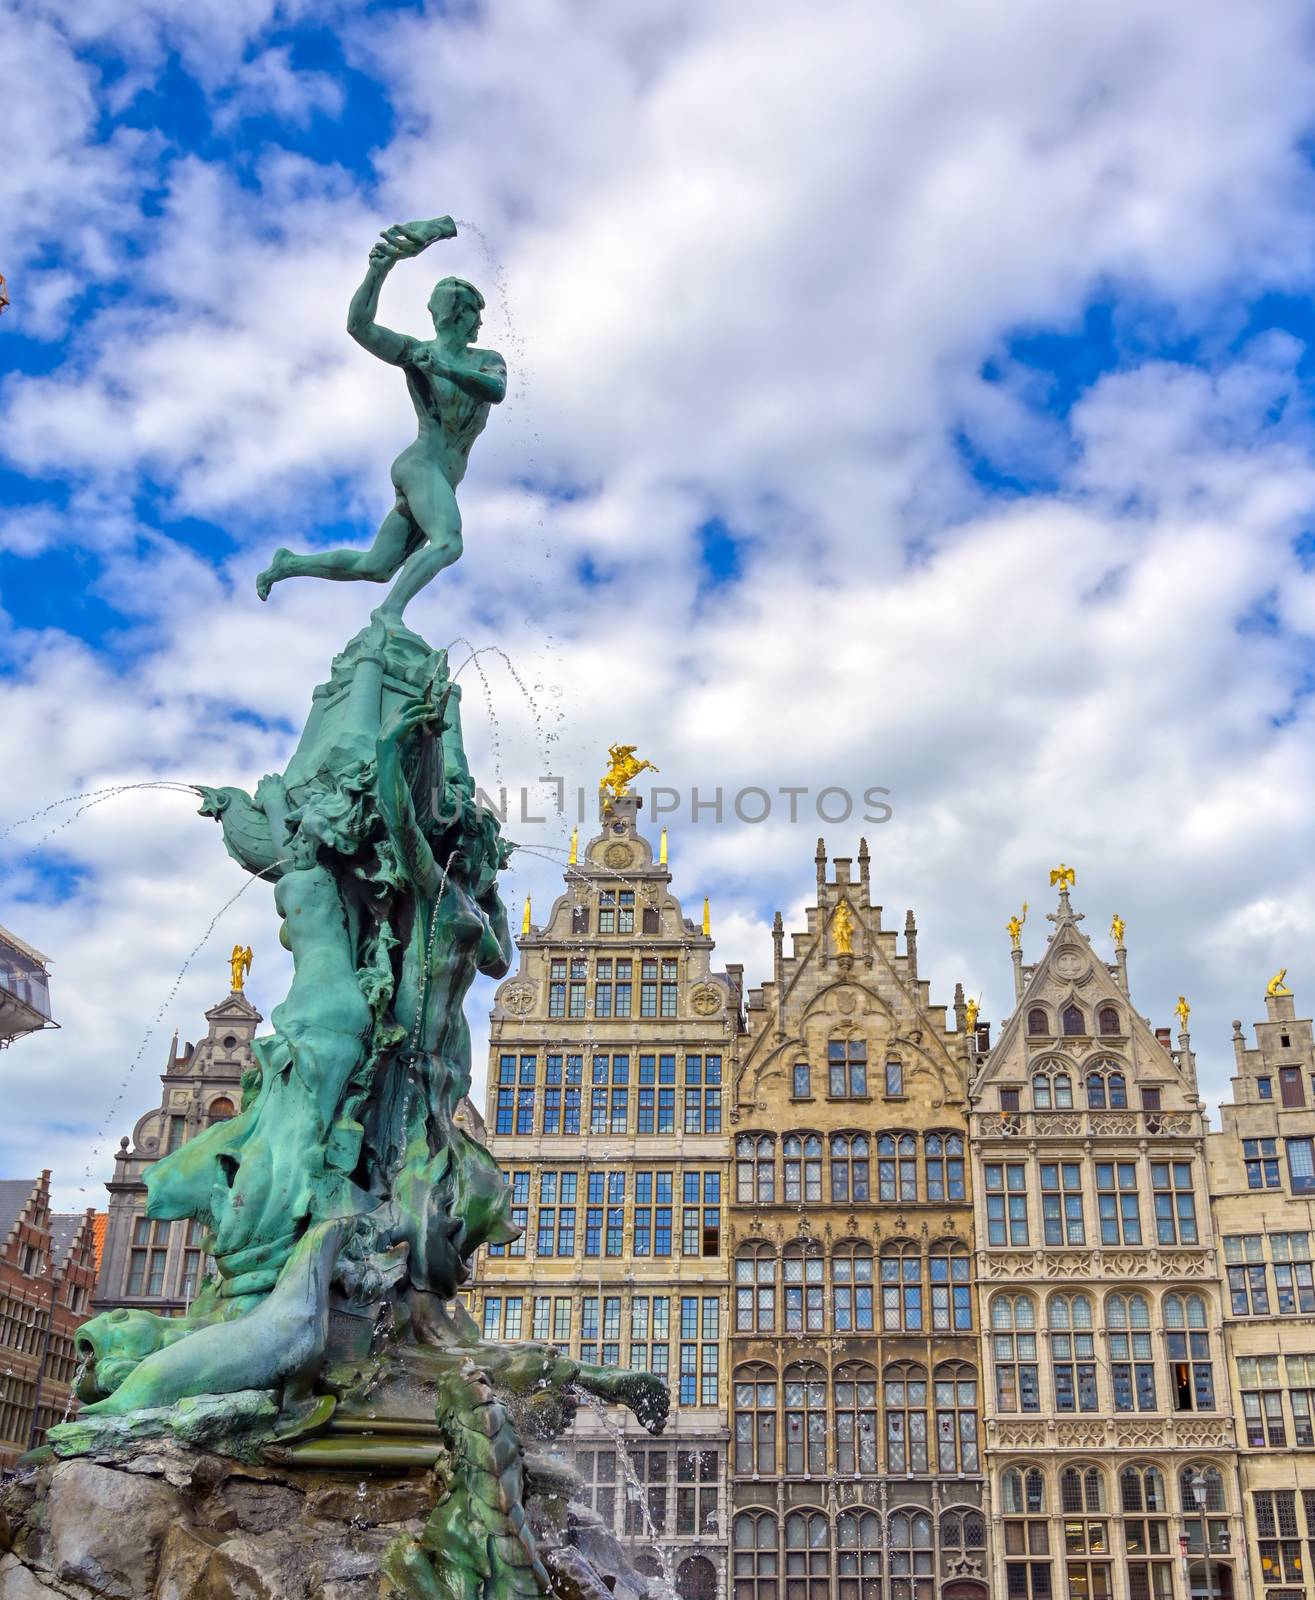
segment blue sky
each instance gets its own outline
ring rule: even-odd
[[[507,356],[511,392],[477,445],[462,493],[467,553],[413,608],[412,622],[465,658],[467,740],[489,784],[555,773],[592,786],[606,743],[635,740],[676,787],[888,786],[894,818],[870,829],[875,889],[897,924],[915,906],[935,999],[961,980],[995,1019],[1011,1004],[1005,919],[1068,859],[1098,949],[1114,910],[1128,920],[1135,1002],[1158,1023],[1185,990],[1207,1090],[1227,1086],[1230,1018],[1254,1019],[1272,970],[1311,992],[1315,436],[1312,429],[1315,41],[1304,7],[1172,3],[871,5],[641,0],[636,4],[391,5],[7,0],[0,37],[0,261],[13,303],[0,322],[0,710],[13,772],[0,797],[0,920],[51,954],[62,1029],[6,1054],[0,1173],[54,1166],[64,1202],[97,1199],[109,1152],[147,1104],[173,1028],[191,1037],[225,986],[224,952],[238,936],[257,948],[251,993],[268,1012],[285,974],[271,906],[243,881],[182,793],[139,789],[3,831],[63,796],[146,780],[250,783],[283,763],[313,686],[373,600],[345,585],[287,584],[262,608],[251,585],[275,544],[365,543],[387,505],[387,470],[410,420],[400,384],[344,337],[344,313],[375,231],[393,221],[447,212],[475,225],[392,277],[381,315],[417,332],[438,271],[472,277],[489,297],[484,339]],[[773,909],[799,924],[817,835],[852,854],[860,827],[777,814],[758,827],[672,819],[672,867],[689,909],[710,893],[722,956],[765,974]],[[554,867],[527,851],[509,876],[508,895],[552,896]],[[525,842],[560,850],[570,825],[557,819]]]

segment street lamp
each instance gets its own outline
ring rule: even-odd
[[[1198,1468],[1189,1480],[1189,1486],[1199,1514],[1201,1526],[1203,1559],[1205,1568],[1205,1588],[1206,1600],[1211,1600],[1213,1589],[1211,1578],[1210,1551],[1209,1533],[1206,1514],[1208,1487],[1206,1475]],[[1189,1569],[1189,1596],[1190,1594],[1190,1567]]]

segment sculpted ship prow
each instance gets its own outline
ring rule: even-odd
[[[384,1562],[383,1592],[464,1600],[608,1592],[575,1553],[555,1567],[526,1520],[523,1448],[507,1413],[514,1406],[546,1438],[570,1418],[578,1389],[631,1407],[652,1432],[664,1426],[669,1396],[653,1375],[588,1366],[537,1343],[488,1345],[454,1298],[480,1245],[513,1240],[508,1190],[492,1157],[454,1121],[470,1085],[470,1036],[462,1005],[476,974],[505,975],[513,946],[496,878],[512,852],[493,815],[477,806],[447,660],[401,622],[407,602],[462,550],[455,495],[473,442],[506,389],[501,357],[471,348],[484,300],[464,279],[442,279],[431,298],[436,339],[414,341],[374,323],[380,288],[394,262],[456,232],[449,218],[387,229],[353,301],[348,328],[367,349],[404,369],[421,428],[392,468],[396,501],[368,552],[279,553],[257,582],[262,597],[287,576],[397,580],[386,601],[332,663],[286,771],[261,778],[253,796],[231,787],[204,790],[203,813],[219,819],[228,852],[248,871],[271,882],[295,974],[244,1081],[241,1110],[160,1159],[148,1175],[148,1217],[200,1219],[216,1269],[181,1319],[119,1309],[84,1324],[77,1345],[86,1362],[80,1419],[50,1431],[56,1453],[69,1455],[173,1428],[176,1402],[207,1396],[210,1436],[227,1452],[309,1465],[395,1468],[400,1460],[433,1466],[436,1500],[422,1539],[398,1538]],[[234,949],[235,989],[248,961]]]

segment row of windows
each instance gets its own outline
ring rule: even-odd
[[[1253,1190],[1281,1188],[1279,1141],[1274,1137],[1242,1140],[1244,1166],[1248,1185]],[[1290,1189],[1294,1194],[1315,1193],[1315,1141],[1310,1137],[1294,1137],[1283,1140]]]
[[[1237,1369],[1246,1442],[1252,1448],[1283,1448],[1290,1443],[1299,1447],[1315,1447],[1315,1354],[1238,1357]],[[1287,1416],[1284,1405],[1284,1388],[1287,1393]]]
[[[880,1600],[884,1593],[892,1600],[932,1600],[937,1588],[938,1553],[962,1557],[985,1549],[985,1523],[975,1507],[958,1507],[942,1512],[938,1524],[928,1512],[914,1508],[894,1510],[885,1520],[874,1510],[857,1506],[831,1517],[820,1511],[793,1511],[780,1520],[772,1511],[743,1511],[732,1524],[732,1600],[829,1600],[834,1593],[841,1600]]]
[[[1296,1508],[1297,1494],[1296,1490],[1253,1491],[1261,1583],[1274,1594],[1270,1586],[1281,1584],[1303,1584],[1305,1568]],[[1301,1491],[1308,1538],[1315,1548],[1315,1489]]]
[[[1126,1073],[1118,1063],[1102,1060],[1086,1071],[1078,1080],[1087,1110],[1125,1110],[1129,1108],[1129,1094]],[[1074,1082],[1067,1063],[1045,1063],[1033,1073],[1030,1080],[1031,1105],[1034,1110],[1071,1110],[1075,1108]],[[1002,1085],[1000,1089],[1000,1110],[1013,1112],[1020,1110],[1020,1090]],[[1154,1085],[1141,1088],[1141,1108],[1148,1111],[1160,1111],[1160,1089]]]
[[[560,956],[549,959],[548,1017],[552,1018],[627,1018],[633,1015],[646,1018],[679,1016],[679,961],[677,957],[600,958],[594,962],[592,1012],[589,1005],[590,963],[585,956]],[[636,975],[638,979],[638,1008],[634,1008]],[[633,932],[631,927],[599,931]]]
[[[177,1222],[155,1221],[141,1215],[134,1219],[125,1290],[127,1296],[157,1298],[170,1296],[188,1301],[196,1294],[206,1270],[206,1255],[203,1247],[205,1230],[202,1222],[197,1219]],[[181,1242],[181,1254],[176,1255],[172,1287],[168,1282],[169,1250],[174,1227]]]
[[[875,1258],[870,1244],[859,1242],[837,1244],[829,1255],[830,1289],[828,1297],[827,1260],[820,1244],[810,1240],[788,1244],[778,1259],[775,1248],[763,1242],[740,1247],[735,1260],[735,1331],[762,1334],[821,1333],[829,1328],[836,1333],[867,1332],[876,1330],[907,1332],[942,1331],[970,1332],[972,1327],[971,1266],[967,1247],[958,1241],[939,1241],[926,1254],[915,1242],[889,1242]]]
[[[1180,1412],[1215,1410],[1216,1400],[1206,1303],[1200,1295],[1165,1294],[1161,1302],[1162,1327],[1158,1339],[1153,1336],[1150,1301],[1144,1294],[1115,1292],[1105,1296],[1104,1356],[1098,1360],[1091,1298],[1084,1294],[1055,1294],[1046,1302],[1050,1373],[1055,1411],[1153,1412],[1159,1409],[1159,1364],[1162,1359],[1172,1410]],[[1041,1352],[1036,1303],[1029,1294],[997,1294],[990,1303],[991,1349],[997,1411],[1038,1413],[1042,1410]]]
[[[526,1257],[531,1239],[535,1256],[573,1258],[582,1248],[584,1257],[621,1257],[627,1250],[636,1257],[717,1257],[721,1249],[721,1173],[714,1171],[634,1171],[627,1231],[627,1174],[626,1170],[541,1171],[533,1228],[530,1222],[531,1173],[524,1169],[503,1174],[511,1189],[511,1221],[522,1233],[509,1244],[488,1246],[489,1257]]]
[[[720,1305],[719,1296],[631,1295],[626,1309],[621,1295],[585,1295],[580,1299],[578,1337],[572,1338],[572,1300],[570,1296],[485,1294],[482,1311],[482,1335],[485,1340],[513,1342],[525,1338],[553,1344],[589,1365],[647,1370],[666,1381],[673,1379],[672,1342],[677,1347],[672,1398],[682,1405],[714,1405],[718,1404]],[[622,1363],[622,1331],[628,1332],[628,1354]]]
[[[1070,1003],[1059,1011],[1059,1026],[1055,1027],[1050,1008],[1040,1005],[1031,1007],[1028,1012],[1027,1023],[1028,1034],[1034,1037],[1052,1037],[1059,1034],[1082,1037],[1089,1036],[1092,1030],[1088,1027],[1088,1016],[1078,1004]],[[1105,1004],[1096,1009],[1096,1032],[1102,1035],[1122,1035],[1126,1032],[1119,1009],[1115,1005]]]
[[[894,1130],[876,1135],[853,1131],[836,1132],[824,1140],[821,1134],[805,1131],[787,1133],[778,1141],[774,1134],[748,1133],[736,1137],[736,1200],[742,1204],[775,1203],[778,1193],[786,1203],[830,1201],[841,1205],[868,1200],[941,1203],[966,1199],[965,1142],[961,1134],[940,1132],[924,1134]]]
[[[649,1135],[673,1134],[678,1126],[687,1134],[714,1134],[722,1131],[722,1057],[718,1054],[686,1054],[680,1058],[681,1074],[677,1079],[677,1053],[632,1053],[628,1051],[591,1055],[589,1082],[584,1084],[584,1055],[547,1054],[540,1074],[537,1054],[501,1055],[492,1109],[493,1130],[500,1135],[578,1135],[582,1132]]]
[[[1049,1556],[1063,1554],[1069,1600],[1106,1600],[1113,1592],[1113,1566],[1106,1558],[1114,1554],[1105,1477],[1100,1468],[1072,1465],[1058,1475],[1060,1524],[1056,1529],[1047,1516],[1045,1477],[1038,1468],[1009,1468],[1001,1478],[1001,1526],[1005,1556],[1006,1590],[1009,1600],[1050,1600],[1054,1589]],[[1129,1600],[1172,1600],[1172,1559],[1175,1549],[1163,1476],[1157,1467],[1133,1464],[1118,1473],[1118,1499],[1123,1521],[1113,1524],[1115,1536],[1123,1537]],[[1202,1553],[1201,1522],[1191,1486],[1200,1468],[1184,1467],[1179,1477],[1179,1504],[1183,1519],[1178,1536],[1187,1555]],[[1222,1475],[1213,1465],[1203,1468],[1207,1511],[1222,1512],[1226,1510]],[[1220,1554],[1229,1547],[1227,1517],[1206,1517],[1211,1554]]]
[[[1161,1245],[1187,1245],[1199,1243],[1193,1162],[1151,1160],[1145,1163],[1135,1160],[1096,1161],[1093,1165],[1097,1234],[1103,1245],[1141,1245],[1147,1242],[1143,1227],[1143,1201],[1149,1196],[1155,1242]],[[1035,1165],[1039,1184],[1040,1238],[1048,1245],[1084,1245],[1089,1237],[1082,1161],[1041,1161]],[[1029,1162],[986,1162],[983,1169],[988,1244],[994,1246],[1026,1246],[1032,1242],[1037,1206],[1029,1196]],[[1149,1186],[1143,1188],[1143,1170]]]
[[[980,1470],[977,1370],[963,1363],[944,1363],[936,1368],[929,1383],[927,1369],[910,1362],[893,1363],[883,1371],[879,1386],[877,1370],[864,1362],[842,1363],[831,1376],[818,1364],[805,1362],[788,1366],[780,1376],[766,1364],[750,1363],[737,1368],[733,1376],[733,1462],[737,1475],[825,1477],[887,1474],[976,1473]]]
[[[1225,1236],[1224,1251],[1232,1312],[1237,1317],[1308,1314],[1315,1313],[1315,1268],[1312,1264],[1309,1232]],[[1270,1242],[1272,1269],[1265,1261],[1264,1244],[1266,1236]]]
[[[596,1511],[609,1531],[649,1539],[667,1536],[715,1537],[719,1529],[720,1454],[716,1448],[693,1449],[629,1448],[629,1466],[639,1487],[628,1483],[614,1447],[576,1450],[574,1464],[582,1482],[581,1499]]]

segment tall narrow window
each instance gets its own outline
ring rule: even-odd
[[[1086,1295],[1052,1295],[1048,1305],[1056,1411],[1061,1412],[1095,1412],[1098,1408],[1096,1369],[1091,1302]]]
[[[736,1199],[740,1204],[772,1203],[774,1196],[775,1141],[770,1135],[740,1134],[736,1141]]]
[[[1279,1068],[1280,1101],[1283,1106],[1289,1108],[1298,1108],[1305,1105],[1305,1093],[1301,1067],[1292,1066]]]
[[[825,1369],[814,1363],[800,1363],[786,1369],[783,1378],[785,1451],[785,1470],[788,1475],[824,1476],[827,1470],[827,1383]]]
[[[836,1530],[838,1586],[839,1600],[881,1600],[883,1544],[880,1518],[875,1512],[861,1509],[843,1511],[837,1519]]]
[[[875,1369],[865,1363],[851,1362],[837,1368],[834,1388],[835,1400],[836,1471],[842,1475],[875,1475],[877,1471],[877,1377]]]
[[[863,1242],[838,1245],[832,1257],[833,1303],[833,1320],[836,1333],[871,1332],[874,1327],[873,1284],[873,1261],[871,1247]]]
[[[754,1333],[772,1333],[775,1328],[776,1259],[770,1244],[758,1243],[741,1247],[736,1257],[735,1269],[736,1287],[736,1332]]]
[[[1155,1210],[1158,1244],[1196,1244],[1198,1239],[1191,1161],[1151,1162],[1151,1180]]]
[[[926,1473],[929,1469],[927,1417],[927,1383],[925,1369],[911,1363],[896,1363],[886,1369],[884,1381],[886,1425],[886,1473],[893,1475]]]
[[[1286,1432],[1283,1409],[1278,1355],[1237,1357],[1237,1372],[1246,1442],[1249,1448],[1283,1448],[1286,1444]]]
[[[1179,1412],[1215,1410],[1212,1362],[1204,1299],[1196,1293],[1186,1296],[1171,1294],[1164,1298],[1163,1309],[1174,1409]]]
[[[923,1328],[922,1258],[919,1246],[910,1241],[883,1245],[880,1260],[883,1329],[889,1331],[922,1332]]]
[[[1155,1367],[1153,1353],[1149,1305],[1144,1295],[1112,1294],[1105,1301],[1110,1361],[1110,1375],[1115,1411],[1156,1411]]]
[[[933,1600],[936,1588],[931,1517],[926,1512],[912,1510],[897,1510],[890,1517],[890,1548],[889,1552],[890,1590],[892,1600]]]
[[[956,1240],[942,1240],[932,1244],[929,1261],[932,1325],[936,1331],[968,1332],[972,1330],[971,1260],[966,1246]]]
[[[771,1477],[776,1473],[777,1374],[767,1365],[754,1363],[736,1369],[733,1382],[735,1408],[734,1425],[734,1465],[737,1473]]]
[[[822,1201],[822,1141],[818,1135],[788,1135],[783,1144],[784,1197],[787,1203],[800,1201],[817,1202]]]
[[[1081,1165],[1077,1162],[1043,1162],[1039,1166],[1044,1240],[1048,1246],[1085,1244],[1085,1232],[1082,1198]]]
[[[1109,1245],[1139,1245],[1142,1241],[1137,1186],[1136,1162],[1096,1162],[1096,1185],[1102,1244]]]
[[[1003,1163],[987,1162],[984,1168],[988,1243],[993,1246],[1025,1245],[1029,1242],[1027,1213],[1026,1168],[1023,1163]]]
[[[830,1149],[831,1161],[831,1198],[833,1203],[844,1204],[867,1202],[870,1198],[869,1170],[869,1141],[865,1134],[836,1134],[831,1137]]]
[[[782,1260],[783,1272],[785,1327],[787,1333],[821,1333],[825,1327],[824,1306],[824,1260],[820,1245],[813,1240],[787,1245]]]
[[[977,1376],[974,1368],[964,1363],[945,1363],[935,1369],[933,1387],[937,1451],[937,1471],[943,1474],[978,1472],[980,1464],[977,1428]]]
[[[879,1198],[883,1201],[916,1201],[918,1197],[917,1182],[917,1139],[912,1133],[882,1134],[878,1140],[878,1164]]]
[[[996,1295],[991,1304],[991,1345],[995,1377],[997,1409],[1001,1412],[1037,1412],[1040,1408],[1035,1308],[1028,1296]]]
[[[867,1095],[866,1064],[867,1060],[866,1043],[862,1038],[850,1037],[830,1040],[828,1044],[828,1093],[831,1098],[861,1098]]]
[[[927,1199],[931,1201],[962,1200],[966,1197],[964,1159],[964,1141],[961,1135],[933,1133],[925,1137]]]

